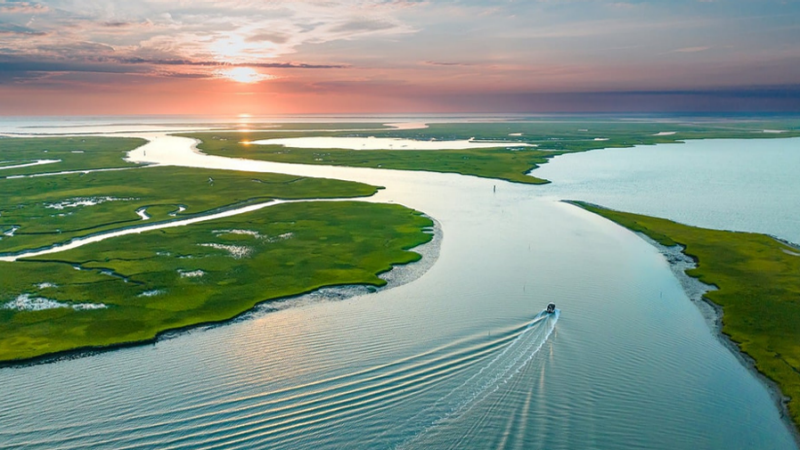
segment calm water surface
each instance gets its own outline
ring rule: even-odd
[[[535,175],[555,182],[542,188],[542,194],[562,198],[584,200],[617,209],[668,218],[684,223],[710,228],[767,233],[800,244],[800,138],[782,139],[734,140],[696,140],[681,144],[646,146],[624,149],[611,149],[556,157],[549,163],[536,170]]]
[[[310,299],[270,305],[228,325],[177,334],[155,344],[36,366],[0,370],[0,447],[35,449],[436,448],[612,449],[749,448],[795,449],[795,444],[766,388],[718,341],[697,308],[689,301],[661,254],[634,234],[588,213],[545,197],[541,188],[454,175],[248,163],[248,168],[358,180],[388,187],[373,200],[398,202],[428,213],[439,221],[443,234],[438,262],[418,280],[399,287],[341,301]],[[225,165],[221,158],[185,158],[188,165]],[[540,311],[550,300],[557,303],[561,314],[545,318]]]

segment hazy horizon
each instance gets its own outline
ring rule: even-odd
[[[112,124],[116,122],[127,124],[166,124],[181,125],[204,124],[233,124],[240,125],[264,123],[331,123],[335,122],[350,123],[399,123],[420,122],[425,124],[468,122],[561,122],[623,121],[638,122],[690,123],[719,122],[755,122],[767,119],[790,119],[800,118],[800,111],[668,111],[610,112],[606,111],[586,112],[482,112],[466,111],[462,112],[399,112],[377,113],[364,112],[358,113],[286,113],[264,114],[235,113],[223,114],[68,114],[35,114],[25,115],[0,113],[0,120],[7,124],[20,123],[58,122],[60,127],[69,127],[68,122],[83,123],[94,122]],[[27,124],[22,127],[36,125]]]

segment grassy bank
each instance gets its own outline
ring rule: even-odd
[[[0,177],[68,171],[114,168],[127,168],[136,167],[136,164],[125,162],[123,159],[128,152],[146,143],[145,140],[132,138],[81,137],[8,138],[0,138]],[[38,160],[61,160],[57,163],[8,169],[2,169],[2,167],[13,166],[32,163]]]
[[[633,231],[642,233],[664,245],[670,246],[678,244],[685,246],[685,253],[698,260],[698,268],[686,272],[705,283],[717,286],[720,290],[709,292],[704,296],[723,309],[722,331],[740,346],[741,350],[754,359],[757,370],[776,382],[784,394],[790,398],[788,409],[795,424],[800,426],[800,324],[800,251],[766,235],[705,229],[684,225],[664,219],[610,210],[580,202],[573,202],[578,206],[607,218]]]
[[[301,294],[323,286],[350,284],[384,285],[377,275],[394,265],[417,261],[420,255],[406,250],[431,239],[423,229],[432,225],[431,220],[403,206],[354,202],[309,202],[280,205],[228,218],[112,239],[40,258],[0,264],[0,305],[12,301],[41,305],[48,301],[59,302],[59,306],[37,311],[0,308],[0,362],[17,361],[75,349],[110,346],[153,339],[158,333],[202,323],[218,322],[237,316],[262,301]]]
[[[301,294],[325,286],[348,284],[384,285],[377,275],[394,265],[416,261],[420,255],[406,250],[429,240],[430,220],[406,207],[359,202],[311,202],[278,205],[233,217],[114,238],[42,257],[0,263],[0,363],[9,363],[81,349],[105,348],[149,341],[164,331],[227,320],[248,310],[261,301]],[[10,253],[55,245],[79,237],[136,226],[196,217],[216,211],[274,199],[337,199],[370,196],[379,188],[354,182],[283,175],[159,166],[144,167],[122,161],[127,152],[145,143],[139,139],[62,137],[0,140],[0,253]],[[127,170],[26,177],[15,176],[123,167]],[[42,159],[60,160],[50,164],[16,168],[5,168]]]
[[[527,174],[553,156],[565,153],[608,148],[680,142],[687,139],[733,138],[739,139],[800,137],[800,120],[774,120],[695,124],[679,123],[644,123],[609,119],[601,121],[566,120],[529,122],[432,124],[426,129],[325,132],[219,132],[182,134],[202,141],[198,148],[209,154],[240,158],[257,159],[277,162],[428,171],[469,175],[506,180],[519,183],[540,184],[549,182]],[[381,137],[423,140],[461,140],[473,138],[479,142],[497,142],[498,148],[436,151],[389,150],[304,149],[242,143],[259,140],[309,136],[352,137]],[[538,148],[514,147],[518,143],[536,144]],[[783,129],[784,133],[764,133],[763,129]],[[338,124],[329,124],[333,129]]]
[[[359,151],[340,149],[288,149],[282,146],[267,145],[263,146],[243,144],[239,141],[275,138],[273,134],[252,134],[245,137],[236,133],[214,133],[213,135],[199,134],[189,136],[203,141],[198,147],[207,154],[239,158],[255,159],[287,163],[394,169],[454,173],[509,180],[515,182],[534,184],[542,184],[548,181],[526,175],[528,171],[546,162],[548,158],[561,153],[555,152],[546,152],[524,147],[512,150],[504,147],[484,149],[425,151],[405,150],[401,151],[383,150],[373,150]]]
[[[212,210],[272,199],[329,198],[348,198],[373,195],[377,190],[374,186],[337,180],[300,177],[277,174],[224,171],[161,166],[135,168],[131,170],[10,179],[0,179],[0,232],[10,233],[16,227],[12,236],[0,235],[0,253],[43,247],[65,242],[73,238],[130,226],[149,224],[204,214]],[[135,212],[141,208],[146,208],[146,212],[151,218],[145,221]]]

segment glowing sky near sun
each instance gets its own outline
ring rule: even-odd
[[[0,0],[0,114],[283,113],[324,112],[552,111],[800,109],[800,3],[795,1],[747,0],[604,1],[600,0],[501,1],[319,0],[275,1],[77,0],[25,1]]]

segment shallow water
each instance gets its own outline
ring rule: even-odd
[[[477,142],[470,140],[419,140],[395,138],[380,138],[369,136],[371,137],[308,137],[273,139],[252,141],[252,144],[261,145],[279,145],[294,148],[329,149],[374,150],[451,150],[481,148],[514,147],[524,147],[537,146],[532,144],[510,142]]]
[[[276,171],[357,180],[388,187],[370,201],[395,201],[428,213],[439,221],[443,234],[438,261],[420,279],[396,288],[343,300],[298,299],[286,308],[268,304],[232,324],[175,334],[159,343],[43,365],[1,370],[0,440],[5,448],[538,448],[557,449],[796,448],[766,388],[717,339],[655,248],[626,230],[575,207],[538,196],[541,188],[455,175],[230,161],[191,153],[184,139],[161,137],[147,149],[147,158],[204,166]],[[559,317],[542,317],[541,310],[551,300],[559,306]]]
[[[0,166],[0,170],[14,169],[35,166],[40,165],[51,164],[61,162],[61,160],[38,160],[38,161],[30,163],[12,165]]]

